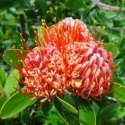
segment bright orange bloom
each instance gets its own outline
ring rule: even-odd
[[[74,20],[71,18],[67,18],[63,20],[47,29],[48,28],[42,27],[43,38],[36,38],[37,47],[27,53],[25,58],[20,57],[17,53],[19,59],[22,63],[22,68],[14,67],[18,69],[21,76],[22,77],[21,82],[25,87],[24,90],[18,90],[23,93],[35,98],[39,98],[43,99],[42,102],[49,99],[53,101],[54,94],[58,94],[59,96],[63,96],[64,92],[68,92],[74,95],[78,95],[85,99],[87,99],[89,96],[98,99],[98,97],[109,92],[110,85],[112,81],[112,76],[114,65],[113,67],[111,53],[106,51],[103,47],[101,42],[94,42],[89,32],[84,23],[78,20]],[[42,44],[44,46],[39,46]],[[22,48],[27,48],[26,46]]]

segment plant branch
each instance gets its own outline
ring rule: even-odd
[[[25,22],[24,15],[22,14],[20,14],[19,17],[21,29],[21,33],[24,39],[27,40],[27,34],[25,32]]]
[[[86,19],[88,17],[91,12],[95,9],[100,7],[101,8],[105,10],[117,11],[121,10],[125,10],[125,8],[121,8],[117,6],[112,6],[105,4],[101,2],[99,1],[101,0],[97,0],[93,3],[92,7],[88,12],[85,17]]]
[[[99,1],[101,0],[97,0],[95,4],[96,5],[99,7],[100,7],[105,10],[117,11],[121,10],[125,10],[125,8],[121,8],[117,6],[112,6],[105,4],[101,2]]]

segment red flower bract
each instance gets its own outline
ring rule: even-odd
[[[74,95],[74,96],[78,95],[85,99],[87,99],[89,96],[98,99],[101,95],[109,92],[110,85],[112,81],[112,75],[114,67],[112,63],[112,58],[111,53],[106,51],[103,47],[101,42],[94,42],[91,36],[84,23],[78,20],[74,20],[71,18],[67,18],[47,29],[44,26],[42,29],[43,35],[46,42],[43,44],[43,38],[39,42],[37,37],[36,43],[39,45],[27,53],[25,59],[19,58],[22,63],[22,67],[18,68],[16,67],[19,71],[21,78],[20,82],[25,85],[24,90],[18,90],[21,92],[31,97],[36,98],[41,98],[43,102],[50,99],[52,101],[55,94],[63,97],[64,92],[68,92]],[[39,46],[42,44],[43,46]]]

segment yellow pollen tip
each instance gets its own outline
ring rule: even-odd
[[[22,62],[24,61],[20,60],[21,63],[24,63]]]
[[[35,29],[35,27],[36,26],[32,25],[32,29]]]
[[[11,59],[10,62],[13,62]]]
[[[13,44],[12,49],[15,49],[15,46]]]
[[[99,29],[100,27],[101,26],[96,27]]]
[[[76,87],[80,87],[82,83],[82,80],[75,80],[74,83]]]
[[[55,16],[53,19],[56,24],[57,20]]]

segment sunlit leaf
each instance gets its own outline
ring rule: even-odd
[[[83,99],[79,98],[77,101],[78,105],[79,117],[79,124],[82,125],[96,125],[96,115],[94,109],[91,104],[87,101],[82,100],[84,101],[81,100]]]
[[[108,51],[112,53],[113,58],[114,58],[118,55],[118,51],[119,52],[117,47],[115,47],[117,46],[112,43],[105,43],[104,46],[104,48]]]
[[[15,91],[16,90],[12,87],[15,87],[16,88],[18,84],[17,78],[18,80],[19,78],[19,74],[17,70],[13,70],[10,74],[7,79],[4,87],[4,91],[6,95],[10,94],[10,93]]]
[[[94,109],[91,107],[79,107],[79,119],[80,125],[85,125],[83,124],[92,125],[96,125],[96,117]],[[91,117],[91,121],[90,119]]]
[[[125,107],[121,107],[121,109],[116,113],[118,114],[115,114],[116,121],[118,119],[122,119],[125,115]]]
[[[57,98],[62,105],[69,111],[75,114],[78,114],[78,112],[76,108],[75,108],[71,105],[62,99],[57,96]]]
[[[33,100],[32,100],[28,97],[27,96],[20,93],[15,93],[17,94],[12,95],[3,105],[0,111],[0,116],[2,119],[6,119],[12,117],[27,107]]]

